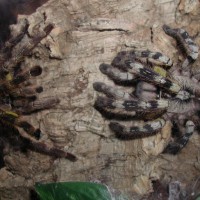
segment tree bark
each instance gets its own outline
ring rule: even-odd
[[[40,25],[53,23],[55,27],[48,37],[41,42],[33,51],[31,57],[26,58],[24,66],[42,65],[43,73],[35,82],[45,88],[41,97],[58,96],[61,102],[54,108],[30,115],[29,120],[36,127],[40,127],[43,133],[41,140],[64,149],[78,156],[78,161],[74,163],[64,159],[53,159],[45,155],[30,151],[23,153],[12,150],[4,157],[6,166],[0,170],[0,194],[1,200],[22,199],[29,199],[29,191],[36,182],[69,181],[96,181],[106,184],[117,195],[127,196],[131,199],[139,199],[143,195],[152,191],[151,180],[159,179],[165,183],[176,179],[187,186],[199,176],[200,168],[200,155],[199,151],[200,141],[199,135],[195,133],[186,147],[176,156],[161,154],[171,136],[171,124],[168,122],[161,132],[151,137],[128,141],[122,141],[116,138],[114,133],[110,131],[108,125],[109,121],[104,118],[93,106],[95,100],[98,94],[94,90],[92,84],[96,81],[102,81],[113,86],[113,82],[99,71],[99,64],[104,63],[110,63],[119,51],[133,49],[131,48],[157,50],[164,53],[177,62],[178,56],[177,49],[173,40],[164,34],[161,28],[164,23],[174,27],[183,27],[193,36],[197,35],[195,41],[200,44],[199,32],[200,28],[198,21],[200,17],[199,1],[179,0],[120,0],[50,0],[33,14],[28,17],[30,34],[32,33],[32,29],[36,24]],[[28,16],[19,16],[23,18]]]

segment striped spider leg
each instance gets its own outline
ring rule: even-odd
[[[169,143],[164,152],[174,154],[178,153],[187,143],[194,131],[195,126],[199,120],[198,111],[200,107],[199,101],[200,89],[196,81],[187,76],[187,77],[180,72],[178,67],[176,73],[171,74],[170,71],[165,71],[166,75],[159,73],[150,66],[149,63],[155,64],[169,68],[173,66],[171,59],[159,52],[143,51],[124,51],[117,54],[111,65],[103,64],[100,65],[100,71],[105,74],[117,84],[122,84],[127,81],[136,85],[135,96],[124,91],[100,82],[94,83],[94,88],[95,90],[104,94],[104,96],[98,97],[95,103],[95,107],[104,114],[109,113],[113,114],[117,116],[123,115],[128,119],[136,120],[141,118],[145,120],[144,125],[128,127],[118,122],[112,121],[110,123],[110,129],[115,132],[117,137],[125,139],[133,139],[150,136],[157,133],[165,125],[166,120],[177,121],[179,127],[181,127],[179,130],[181,134],[177,140]],[[164,31],[173,32],[172,37],[176,39],[177,43],[181,43],[186,48],[191,50],[189,51],[185,51],[187,57],[182,68],[191,63],[191,59],[189,57],[193,56],[193,62],[197,58],[196,54],[198,50],[197,46],[194,42],[190,42],[191,37],[183,35],[183,29],[171,29],[165,25],[163,27]],[[145,63],[140,58],[145,58],[149,61]],[[158,88],[161,91],[160,96],[157,92]],[[174,36],[175,33],[179,36]]]
[[[175,39],[177,43],[177,45],[185,56],[186,56],[186,58],[183,63],[182,66],[184,68],[185,68],[190,64],[194,63],[195,61],[198,57],[199,48],[197,44],[195,44],[195,43],[186,31],[183,29],[177,28],[179,29],[173,29],[166,25],[163,25],[163,29],[165,33]]]
[[[76,157],[72,154],[65,151],[38,141],[40,139],[41,133],[40,129],[33,126],[27,121],[28,119],[27,115],[42,110],[51,108],[59,103],[59,99],[56,97],[38,98],[39,94],[43,91],[43,87],[32,84],[30,80],[42,74],[42,68],[39,66],[34,66],[30,68],[21,69],[19,63],[23,61],[26,56],[30,54],[33,49],[39,44],[39,42],[49,34],[53,28],[52,24],[47,25],[42,31],[38,31],[37,34],[26,40],[22,45],[18,45],[21,41],[26,32],[28,25],[26,24],[22,29],[21,33],[7,41],[4,46],[0,49],[0,64],[1,62],[0,74],[0,123],[10,126],[17,129],[19,134],[18,138],[22,141],[26,143],[27,148],[59,158],[65,158],[75,162]],[[10,139],[4,137],[6,142]],[[6,136],[11,138],[13,137],[8,135]],[[0,138],[3,138],[2,134]],[[16,49],[12,49],[16,47]]]

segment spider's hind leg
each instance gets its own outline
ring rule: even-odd
[[[169,143],[163,152],[164,153],[174,154],[174,155],[178,153],[180,150],[186,146],[188,142],[194,131],[195,126],[193,122],[188,120],[186,123],[185,134],[176,140],[176,141]]]
[[[47,155],[53,156],[57,158],[65,158],[73,162],[77,160],[76,156],[70,153],[55,147],[49,145],[42,142],[37,141],[34,139],[26,136],[26,132],[25,134],[22,130],[18,130],[21,137],[23,141],[26,145],[26,147],[34,151],[38,152],[42,153],[41,152]]]
[[[116,122],[111,122],[109,126],[112,131],[115,132],[116,136],[121,139],[134,139],[141,138],[154,135],[155,134],[160,130],[162,129],[165,124],[165,120],[161,118],[150,122],[144,123],[144,125],[128,127]]]
[[[175,39],[177,43],[180,48],[181,51],[186,55],[186,59],[184,61],[182,65],[183,69],[185,69],[188,65],[193,63],[197,58],[198,56],[199,48],[197,44],[195,44],[195,43],[189,35],[184,29],[173,29],[166,25],[163,25],[163,29],[166,34]]]

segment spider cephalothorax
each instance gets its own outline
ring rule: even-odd
[[[193,41],[186,31],[182,29],[172,29],[164,24],[163,29],[166,34],[174,38],[177,42],[178,47],[186,58],[181,66],[173,64],[171,59],[159,52],[143,51],[124,51],[117,54],[111,65],[105,64],[100,64],[100,71],[105,74],[117,84],[122,85],[128,83],[135,87],[134,93],[130,93],[107,85],[101,82],[94,83],[94,89],[99,92],[101,92],[106,96],[99,96],[95,103],[95,107],[106,116],[112,117],[116,119],[141,119],[145,121],[143,125],[126,126],[116,121],[111,121],[109,126],[116,134],[120,139],[133,139],[150,136],[158,132],[165,124],[168,119],[174,124],[174,130],[176,127],[176,132],[182,133],[176,141],[169,144],[164,151],[170,153],[175,154],[181,150],[187,143],[191,135],[193,134],[195,125],[198,126],[200,106],[200,87],[198,84],[198,76],[195,77],[191,69],[191,64],[198,58],[198,47]],[[168,71],[164,70],[163,68],[168,69]]]
[[[2,125],[11,126],[18,129],[18,138],[17,140],[13,131],[13,135],[9,134],[5,134],[5,130],[1,131],[0,138],[0,143],[1,147],[5,145],[4,141],[11,141],[12,144],[12,139],[14,139],[16,143],[20,140],[21,143],[27,143],[23,146],[39,152],[45,153],[52,156],[59,157],[63,157],[73,161],[77,158],[75,156],[60,149],[53,147],[41,142],[37,141],[40,137],[40,129],[35,129],[27,120],[26,114],[27,115],[37,111],[50,108],[55,105],[59,102],[58,98],[53,97],[42,99],[38,99],[38,94],[44,90],[41,86],[37,86],[33,84],[29,81],[30,78],[38,76],[42,73],[42,68],[39,66],[34,66],[30,68],[22,69],[19,64],[23,60],[25,56],[29,55],[36,46],[44,38],[50,33],[53,28],[51,24],[47,25],[42,31],[37,30],[35,35],[31,37],[26,34],[27,32],[28,25],[26,21],[25,22],[21,32],[16,36],[9,39],[0,50],[0,124]],[[23,41],[22,38],[26,35],[26,40]]]

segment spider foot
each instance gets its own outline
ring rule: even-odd
[[[40,99],[30,102],[28,100],[25,105],[23,103],[25,102],[21,101],[21,105],[22,107],[18,110],[20,111],[24,114],[29,114],[33,112],[36,112],[37,111],[51,108],[58,104],[61,101],[57,98],[55,97],[48,97],[50,98]]]
[[[21,88],[16,88],[12,93],[13,98],[28,98],[34,96],[35,96],[39,93],[43,92],[43,87],[41,86],[31,86],[27,87]]]
[[[115,82],[119,84],[129,82],[133,82],[136,77],[132,74],[128,72],[123,72],[118,69],[113,67],[110,65],[104,63],[100,65],[99,68],[102,73],[106,75]]]
[[[32,77],[35,77],[41,75],[42,72],[42,68],[39,66],[35,66],[30,69],[20,73],[21,74],[16,75],[11,82],[11,84],[16,85],[18,85],[28,80]]]
[[[95,82],[94,84],[93,82],[93,87],[95,90],[104,94],[108,97],[110,98],[119,99],[129,100],[134,98],[133,95],[128,93],[129,92],[124,92],[124,91],[111,86],[109,86],[102,82]]]

